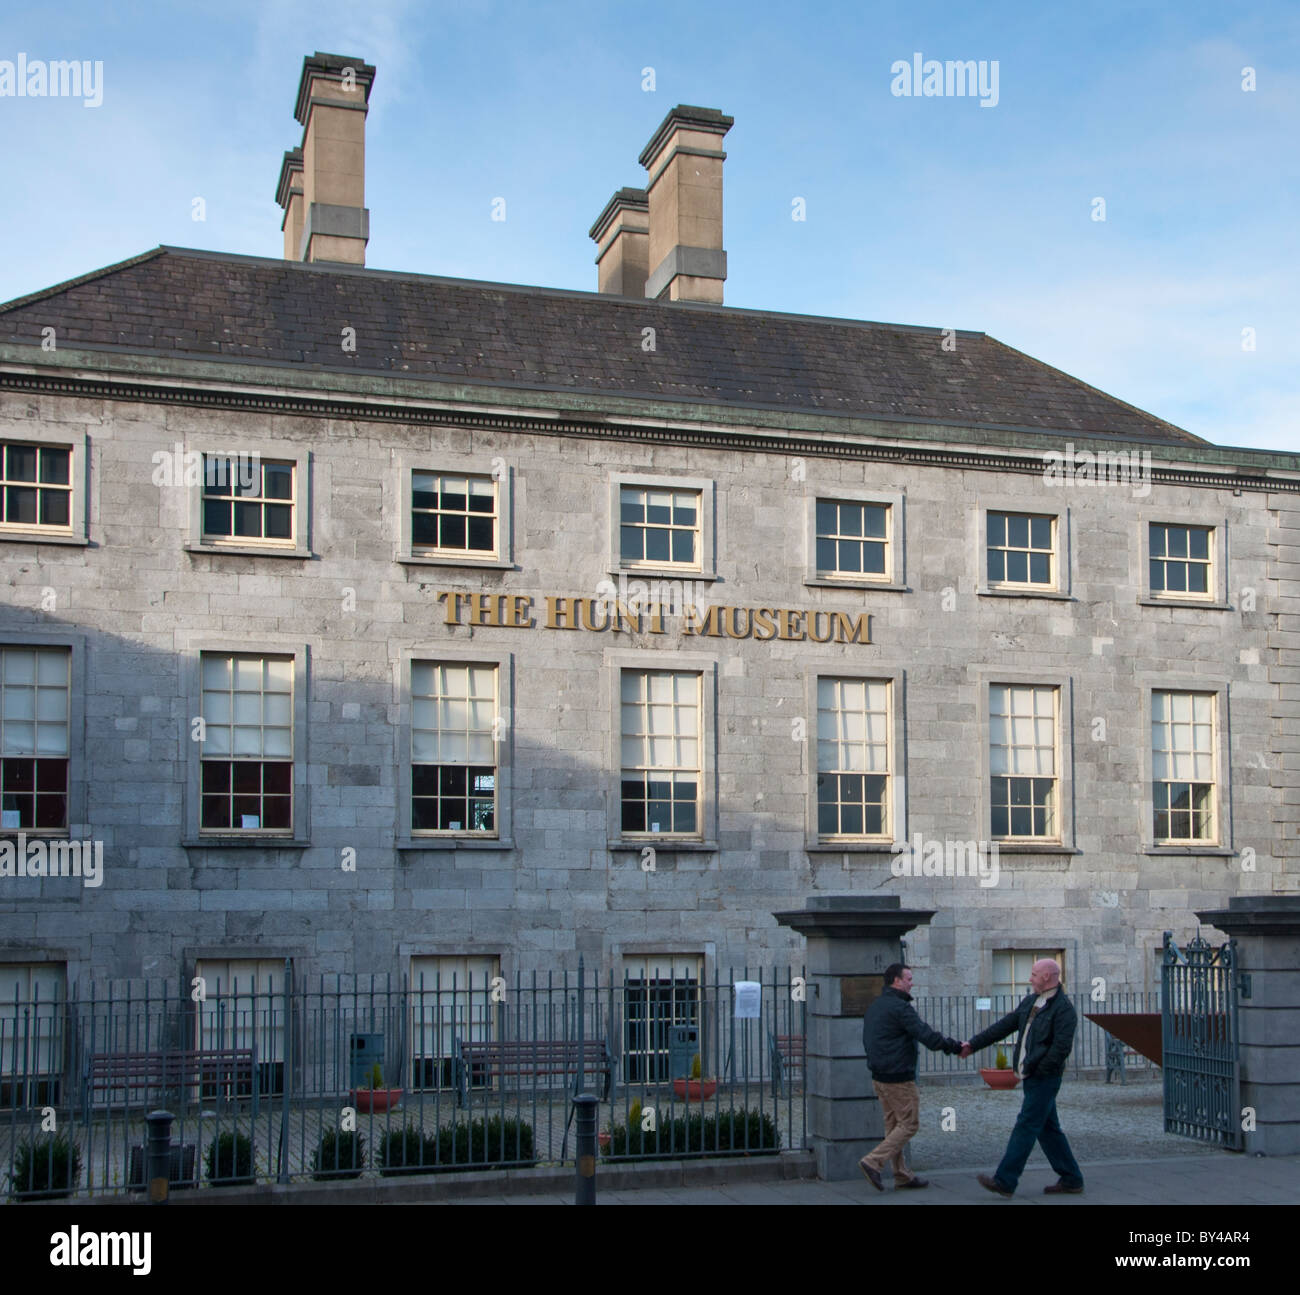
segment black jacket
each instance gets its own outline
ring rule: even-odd
[[[1024,1047],[1024,1072],[1026,1077],[1046,1078],[1061,1075],[1070,1052],[1077,1024],[1077,1012],[1062,988],[1058,987],[1054,995],[1035,1017]],[[1014,1033],[1019,1042],[1038,994],[1030,992],[1011,1013],[974,1036],[970,1041],[973,1049],[979,1050]],[[1014,1052],[1011,1059],[1014,1065]]]
[[[960,1051],[960,1043],[930,1028],[911,1006],[911,996],[901,990],[887,988],[870,1005],[863,1019],[863,1045],[873,1080],[882,1083],[899,1083],[915,1081],[919,1043],[931,1050],[955,1054]]]

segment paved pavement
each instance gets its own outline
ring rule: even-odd
[[[933,1185],[923,1191],[878,1192],[864,1179],[832,1183],[804,1180],[722,1184],[705,1187],[601,1191],[597,1174],[599,1205],[860,1205],[882,1208],[934,1205],[990,1205],[1010,1207],[1027,1204],[1072,1210],[1090,1205],[1271,1205],[1300,1203],[1300,1157],[1263,1158],[1199,1149],[1201,1153],[1170,1159],[1123,1159],[1080,1162],[1085,1176],[1084,1195],[1047,1198],[1041,1190],[1056,1177],[1046,1166],[1027,1168],[1015,1197],[1007,1199],[982,1189],[971,1170],[944,1169],[924,1174]],[[563,1194],[479,1197],[445,1204],[572,1205],[572,1192]]]

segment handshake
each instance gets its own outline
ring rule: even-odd
[[[974,1050],[969,1041],[961,1041],[958,1055],[963,1059],[970,1057]]]

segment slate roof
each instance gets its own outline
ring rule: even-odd
[[[137,257],[0,306],[0,341],[39,345],[42,328],[53,326],[61,347],[307,367],[338,372],[812,413],[981,427],[1020,428],[1101,439],[1111,436],[1203,445],[1205,441],[977,332],[958,332],[955,351],[941,348],[942,330],[411,275],[161,247]],[[356,328],[356,353],[341,350],[342,328]],[[643,329],[655,329],[654,350],[643,349]]]

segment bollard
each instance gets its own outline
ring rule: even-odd
[[[598,1100],[593,1093],[580,1093],[573,1099],[576,1110],[576,1160],[575,1205],[594,1205],[596,1201],[596,1163]]]
[[[145,1116],[148,1128],[145,1162],[145,1177],[148,1185],[147,1202],[152,1205],[165,1205],[169,1203],[168,1198],[171,1163],[171,1126],[174,1118],[171,1112],[156,1109]]]

